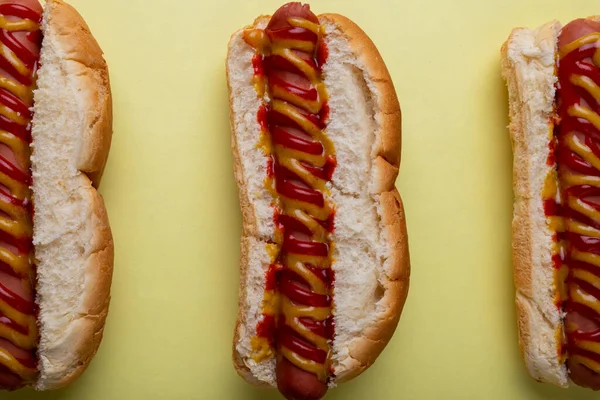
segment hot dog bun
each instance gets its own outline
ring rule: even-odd
[[[565,279],[564,272],[556,268],[553,259],[557,246],[556,241],[559,223],[546,216],[543,202],[544,190],[548,187],[558,187],[557,166],[554,155],[554,130],[558,115],[556,109],[557,62],[559,37],[562,28],[560,22],[552,21],[534,30],[523,28],[515,28],[501,50],[502,74],[507,83],[509,96],[510,133],[514,155],[513,170],[514,199],[513,238],[512,242],[513,252],[514,280],[516,288],[516,306],[520,349],[529,373],[534,379],[563,387],[569,386],[569,371],[566,364],[564,318],[566,314],[561,305]],[[598,21],[597,16],[588,19]],[[563,40],[572,41],[565,36]]]
[[[323,67],[324,81],[329,95],[330,119],[326,131],[336,147],[337,164],[331,187],[331,195],[336,205],[335,228],[333,235],[335,246],[333,269],[335,274],[334,295],[335,335],[332,348],[333,376],[330,386],[356,377],[372,364],[390,339],[397,325],[408,291],[410,269],[405,217],[401,198],[394,186],[400,162],[400,142],[401,116],[399,105],[390,76],[375,46],[363,31],[350,20],[338,14],[323,14],[318,17],[326,32],[324,39],[330,54]],[[274,234],[272,199],[264,185],[266,156],[257,145],[260,128],[256,116],[261,103],[252,84],[254,49],[243,40],[243,29],[234,33],[229,43],[227,65],[234,165],[243,218],[243,235],[241,243],[239,310],[233,346],[234,365],[239,374],[250,383],[267,387],[276,387],[275,358],[256,362],[251,355],[251,341],[259,321],[265,288],[265,277],[270,261],[266,246]],[[249,28],[264,28],[271,17],[261,16]]]
[[[560,23],[553,21],[533,30],[522,28],[515,29],[502,48],[502,73],[507,82],[509,95],[510,131],[514,157],[514,173],[513,263],[520,349],[531,377],[560,386],[567,386],[567,371],[560,354],[563,337],[560,311],[556,306],[559,290],[552,261],[553,236],[557,233],[546,223],[541,194],[546,179],[557,179],[548,175],[555,174],[555,167],[546,164],[553,134],[555,90],[555,61]]]
[[[97,190],[108,154],[112,133],[112,109],[108,70],[101,50],[83,19],[74,8],[60,0],[47,0],[45,6],[42,27],[44,36],[41,54],[41,67],[38,73],[38,88],[34,93],[34,116],[32,124],[32,156],[34,216],[34,240],[38,279],[37,298],[40,308],[38,323],[40,327],[39,361],[40,377],[35,387],[39,390],[55,389],[70,383],[83,373],[95,354],[101,341],[108,308],[113,265],[113,241],[103,200]]]

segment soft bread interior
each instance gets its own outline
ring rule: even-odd
[[[230,93],[230,101],[232,132],[232,146],[234,153],[235,171],[244,223],[241,243],[239,311],[234,340],[234,361],[238,371],[247,381],[257,385],[276,387],[275,362],[273,358],[257,361],[253,359],[251,340],[255,333],[257,325],[262,316],[262,302],[265,290],[265,274],[271,262],[266,247],[274,232],[273,211],[271,204],[272,198],[269,192],[265,190],[264,183],[266,167],[266,158],[263,152],[257,145],[257,136],[260,131],[257,121],[257,114],[262,100],[258,98],[252,82],[253,72],[251,61],[255,53],[254,49],[243,40],[243,29],[233,35],[230,41],[227,62],[227,70]],[[264,28],[268,22],[268,18],[256,20],[256,27]]]
[[[370,54],[359,54],[350,42],[352,33],[367,39],[360,29],[342,16],[319,16],[325,27],[329,56],[323,71],[329,96],[330,118],[326,133],[334,142],[338,164],[330,186],[332,198],[337,207],[334,236],[335,250],[333,269],[335,273],[334,314],[336,326],[332,360],[337,382],[346,380],[360,373],[372,363],[389,339],[397,323],[408,286],[408,257],[402,206],[396,191],[381,193],[383,175],[393,167],[383,162],[389,169],[384,172],[376,164],[384,127],[383,108],[389,102],[393,107],[389,114],[397,116],[397,125],[392,129],[395,142],[394,148],[399,160],[399,106],[394,93],[392,99],[384,98],[362,57],[380,58]],[[231,37],[227,62],[228,80],[230,88],[231,111],[236,179],[239,185],[244,225],[241,266],[240,309],[234,342],[234,360],[239,373],[251,383],[275,387],[274,359],[255,362],[251,356],[251,338],[261,317],[265,281],[264,276],[270,260],[265,248],[268,240],[273,237],[273,212],[270,195],[264,188],[266,157],[257,146],[259,127],[255,118],[261,101],[251,83],[253,74],[251,62],[254,51],[242,38],[242,30]],[[256,21],[256,26],[262,28],[269,21],[266,16]],[[386,218],[386,210],[394,208],[394,218]],[[343,29],[341,23],[346,23],[350,29]],[[373,45],[369,42],[363,49]],[[396,167],[391,185],[395,179]]]
[[[75,10],[60,1],[47,1],[42,27],[44,36],[38,80],[38,88],[35,92],[34,117],[32,124],[32,160],[34,213],[34,243],[38,277],[37,301],[40,306],[39,322],[41,335],[39,347],[40,367],[39,390],[54,389],[69,383],[82,373],[95,353],[101,339],[108,306],[113,257],[113,242],[103,201],[84,171],[101,172],[109,147],[99,147],[98,143],[110,143],[110,96],[107,72],[101,51],[91,36],[87,27]],[[95,166],[90,166],[90,157],[81,155],[101,153]]]
[[[510,130],[514,156],[514,207],[513,230],[513,260],[520,347],[528,370],[533,378],[564,387],[568,384],[566,367],[560,357],[559,350],[563,339],[561,313],[555,304],[560,295],[556,284],[555,269],[552,262],[553,236],[556,232],[549,226],[543,210],[542,191],[545,181],[555,167],[547,165],[549,142],[553,135],[553,126],[555,90],[555,57],[560,24],[554,21],[534,30],[520,28],[513,31],[502,49],[502,73],[507,82],[509,95]]]
[[[392,255],[397,249],[382,218],[379,195],[374,189],[379,183],[378,170],[374,165],[378,135],[382,134],[382,104],[387,101],[369,74],[364,58],[372,55],[357,53],[357,48],[351,46],[348,35],[336,19],[320,17],[326,32],[326,43],[330,56],[322,68],[329,96],[330,118],[326,132],[333,142],[336,150],[337,164],[332,182],[331,195],[337,207],[334,233],[331,238],[335,245],[333,269],[335,274],[334,303],[335,334],[332,359],[336,380],[343,381],[360,373],[365,367],[357,358],[355,352],[368,351],[361,342],[367,337],[366,331],[379,328],[379,323],[384,315],[388,316],[390,292],[386,294],[386,282],[392,273]],[[400,134],[398,125],[396,135]]]

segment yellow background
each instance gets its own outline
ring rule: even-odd
[[[0,397],[8,400],[200,399],[279,399],[277,393],[253,389],[236,375],[230,361],[232,331],[237,312],[238,258],[241,220],[233,175],[224,62],[229,34],[261,14],[272,13],[282,2],[271,0],[72,0],[91,26],[109,61],[114,98],[114,139],[102,189],[111,220],[116,249],[112,302],[103,343],[87,373],[68,389],[43,395],[28,390]],[[499,72],[499,48],[514,26],[536,26],[555,17],[564,21],[600,12],[597,1],[533,0],[456,0],[452,1],[314,0],[313,11],[342,13],[357,22],[379,47],[394,80],[403,110],[403,152],[398,186],[405,200],[412,262],[412,283],[404,314],[393,339],[374,366],[357,379],[330,392],[327,399],[592,399],[593,393],[580,389],[561,390],[529,380],[518,354],[510,255],[510,225],[512,209],[511,154],[507,131],[506,92]]]

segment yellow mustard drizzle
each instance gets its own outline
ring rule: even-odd
[[[325,257],[301,254],[282,253],[283,231],[277,228],[270,252],[274,261],[278,259],[291,270],[304,279],[313,293],[332,296],[331,289],[306,266],[308,265],[322,269],[330,268],[332,263],[333,244],[329,237],[329,233],[317,220],[326,221],[335,209],[328,195],[327,181],[314,175],[303,166],[303,162],[316,167],[324,167],[329,158],[335,155],[333,143],[323,130],[299,111],[301,109],[316,114],[322,109],[328,98],[325,86],[319,72],[296,54],[293,49],[315,54],[317,44],[307,41],[284,39],[270,39],[263,30],[254,29],[246,32],[244,39],[262,55],[276,55],[282,57],[301,71],[318,94],[318,99],[312,101],[293,94],[273,84],[270,92],[264,76],[255,78],[254,83],[259,98],[268,92],[271,108],[292,120],[316,141],[320,142],[325,150],[319,155],[310,154],[272,143],[269,132],[262,131],[258,147],[264,151],[266,156],[274,156],[278,163],[299,177],[313,189],[323,193],[325,202],[322,208],[313,204],[282,196],[276,190],[274,177],[268,176],[265,180],[265,186],[272,194],[275,208],[299,221],[311,231],[310,241],[328,243],[330,253]],[[267,291],[263,303],[263,314],[274,315],[271,305],[276,304],[287,325],[306,341],[328,354],[327,361],[323,364],[304,358],[282,345],[279,349],[279,354],[301,369],[315,374],[322,381],[327,380],[330,368],[330,346],[327,339],[312,332],[303,325],[299,318],[308,317],[315,321],[326,321],[331,315],[332,307],[315,307],[293,303],[284,293]],[[321,42],[324,31],[322,26],[301,18],[291,18],[287,20],[291,26],[304,28],[316,34],[318,38],[317,43]],[[265,352],[265,340],[254,339],[256,360],[260,360],[274,351]],[[275,301],[271,300],[273,295],[279,298]]]
[[[35,369],[31,369],[26,367],[17,360],[11,353],[4,349],[0,347],[0,365],[4,365],[8,367],[14,373],[18,375],[24,379],[28,381],[33,379],[37,372]]]
[[[8,304],[0,299],[0,313],[4,315],[17,324],[28,329],[28,334],[23,334],[11,328],[7,325],[0,324],[0,337],[8,340],[18,347],[28,351],[34,351],[37,346],[38,332],[36,316],[31,314],[27,314],[13,308]],[[0,230],[18,239],[31,239],[33,232],[31,216],[27,210],[8,201],[0,201],[0,210],[3,214],[0,218]],[[0,248],[0,261],[7,265],[20,276],[24,285],[30,285],[34,278],[32,254],[16,254],[6,248]],[[28,143],[10,132],[0,130],[0,144],[4,145],[11,149],[18,164],[28,169],[30,161],[30,149]],[[37,370],[25,366],[5,349],[0,346],[0,365],[4,366],[22,378],[25,383],[33,382],[37,375]],[[6,187],[14,198],[27,203],[31,203],[31,194],[28,184],[14,179],[0,171],[0,184]],[[33,99],[33,86],[27,87],[12,79],[5,77],[0,77],[0,88],[5,89],[17,97],[27,106],[31,106]],[[39,23],[29,20],[7,20],[4,16],[0,16],[0,28],[9,31],[25,31],[32,32],[40,29]],[[33,72],[5,45],[0,43],[0,53],[22,76],[30,76]],[[0,104],[0,114],[17,124],[24,127],[31,123],[30,119]]]
[[[40,29],[39,24],[33,21],[26,19],[8,20],[4,15],[0,15],[0,27],[8,31],[21,31],[32,32],[36,31]]]
[[[585,45],[589,44],[596,43],[600,40],[600,32],[594,32],[587,35],[581,37],[575,40],[569,44],[562,47],[559,51],[559,58],[562,58],[573,51],[578,49]],[[593,57],[593,61],[596,66],[600,65],[600,54],[597,50]]]

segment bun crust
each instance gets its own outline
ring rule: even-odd
[[[109,304],[114,255],[114,245],[104,202],[97,190],[109,152],[112,133],[112,100],[107,66],[100,48],[83,19],[74,8],[60,0],[47,0],[42,25],[44,36],[37,90],[34,94],[35,101],[32,133],[33,141],[32,169],[34,178],[33,193],[35,210],[34,221],[34,239],[36,263],[38,267],[38,302],[40,306],[40,378],[36,386],[37,390],[48,390],[60,388],[72,382],[84,372],[97,350],[101,340]]]
[[[553,133],[555,90],[555,56],[557,52],[557,39],[561,28],[559,22],[553,21],[534,30],[516,28],[501,49],[502,73],[507,82],[509,96],[510,132],[514,156],[513,171],[514,209],[512,246],[517,317],[520,349],[529,373],[534,379],[564,387],[568,386],[567,370],[561,352],[563,337],[562,314],[556,305],[560,297],[557,273],[552,263],[555,229],[548,221],[544,213],[542,191],[546,182],[550,181],[556,184],[556,165],[547,165]]]
[[[333,239],[336,244],[334,270],[336,274],[335,303],[336,336],[333,345],[334,384],[348,380],[358,375],[372,364],[389,341],[397,325],[408,291],[410,268],[405,218],[402,201],[394,185],[399,169],[401,145],[401,111],[390,76],[375,46],[365,33],[349,19],[337,14],[324,14],[317,17],[326,28],[329,58],[324,68],[325,82],[330,96],[331,122],[327,129],[336,149],[338,164],[333,180],[333,198],[337,205],[336,226]],[[243,219],[243,236],[241,242],[239,312],[233,341],[233,359],[237,372],[249,383],[266,387],[275,387],[274,359],[252,360],[249,342],[260,316],[264,284],[264,272],[270,263],[265,244],[273,235],[271,199],[263,186],[266,162],[261,150],[256,148],[259,130],[256,115],[260,102],[251,83],[252,73],[251,58],[255,51],[242,40],[243,29],[233,34],[229,44],[227,67],[235,177],[238,185]],[[364,106],[365,116],[346,118],[353,100]],[[260,16],[250,28],[263,28],[269,21],[270,16]],[[350,124],[356,124],[359,140],[348,136]],[[361,292],[353,306],[347,297],[359,287]],[[377,257],[369,251],[353,251],[357,247],[376,247]],[[356,265],[355,275],[349,267],[353,261]],[[365,309],[356,311],[362,302]]]
[[[108,69],[102,50],[92,34],[88,26],[76,9],[61,0],[50,0],[46,2],[46,7],[52,10],[48,15],[47,23],[54,32],[61,44],[62,50],[72,63],[73,72],[80,73],[77,84],[82,93],[82,100],[86,105],[86,111],[83,122],[87,128],[82,133],[82,141],[77,164],[78,169],[86,174],[97,188],[100,182],[109,153],[112,136],[112,99]]]

